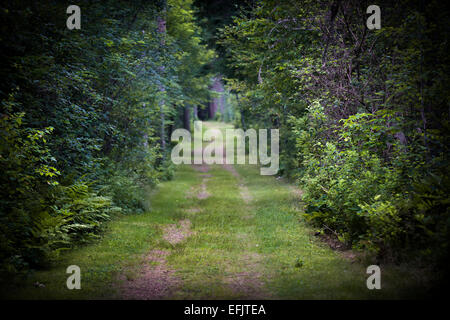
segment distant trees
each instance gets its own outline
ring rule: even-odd
[[[369,30],[366,25],[368,1],[275,1],[259,1],[252,10],[245,10],[230,25],[223,28],[221,43],[235,76],[227,82],[240,94],[240,111],[247,126],[280,127],[281,168],[286,175],[297,178],[304,189],[305,217],[323,229],[336,231],[344,241],[357,247],[372,250],[382,256],[399,256],[411,251],[435,261],[446,256],[450,239],[448,197],[446,190],[450,188],[448,153],[448,95],[449,89],[448,31],[445,20],[449,12],[437,2],[405,1],[382,1],[377,3],[381,9],[381,30]]]
[[[195,19],[191,1],[168,0],[163,3],[147,1],[95,1],[81,0],[76,3],[81,9],[81,30],[66,28],[66,5],[55,1],[3,1],[0,10],[1,25],[0,92],[1,105],[0,118],[1,131],[0,182],[0,258],[2,271],[15,272],[46,263],[60,251],[97,236],[102,227],[102,222],[117,212],[138,212],[146,209],[146,189],[162,179],[170,178],[172,170],[169,161],[163,158],[168,135],[163,133],[171,126],[182,124],[184,107],[188,105],[198,105],[207,101],[209,76],[201,67],[215,54],[201,43],[201,30]],[[162,20],[157,17],[164,17],[168,31],[161,30]]]

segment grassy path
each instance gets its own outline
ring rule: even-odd
[[[368,290],[366,286],[366,265],[346,258],[315,238],[311,229],[302,221],[299,194],[294,187],[271,176],[261,176],[257,167],[249,165],[224,166],[220,165],[205,165],[193,166],[183,165],[178,168],[172,181],[162,183],[151,197],[151,209],[148,213],[121,217],[109,223],[108,231],[97,243],[74,250],[63,255],[58,265],[49,270],[37,272],[26,280],[27,287],[9,293],[13,298],[78,299],[93,298],[114,299],[353,299],[402,297],[407,277],[398,270],[387,270],[382,277],[382,291]],[[66,267],[73,264],[81,267],[81,290],[67,290],[66,285]],[[37,287],[33,285],[37,281],[46,287]]]

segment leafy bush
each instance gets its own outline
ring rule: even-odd
[[[108,220],[112,214],[120,212],[120,208],[113,206],[111,198],[99,196],[83,183],[78,183],[68,186],[61,186],[56,179],[61,173],[50,164],[55,161],[46,146],[47,136],[51,133],[52,129],[37,130],[26,127],[23,122],[24,113],[10,113],[11,105],[15,103],[11,97],[9,101],[3,105],[5,112],[0,118],[0,166],[2,174],[0,182],[1,197],[0,224],[0,246],[1,269],[9,273],[32,267],[43,265],[58,255],[60,251],[85,242],[97,237],[102,228],[102,222]]]
[[[424,256],[433,254],[433,258],[445,255],[448,248],[449,222],[448,196],[444,191],[448,186],[448,175],[441,171],[438,175],[431,173],[430,164],[425,163],[423,156],[414,153],[415,144],[404,145],[395,137],[401,128],[389,124],[395,116],[392,112],[384,110],[372,114],[360,113],[341,121],[342,125],[335,125],[336,144],[324,138],[330,127],[323,126],[325,118],[320,105],[315,104],[308,109],[310,114],[300,119],[291,119],[297,139],[297,148],[302,160],[302,172],[300,179],[304,187],[305,217],[316,225],[333,230],[341,236],[341,240],[350,243],[356,248],[363,248],[374,252],[381,256],[395,256],[399,258],[407,252],[415,251]],[[389,157],[384,153],[387,145],[390,149]],[[393,253],[402,247],[402,255]]]
[[[377,4],[383,8],[383,27],[378,30],[368,30],[365,24],[367,3],[360,1],[303,1],[300,7],[296,1],[286,1],[281,4],[268,0],[263,0],[235,17],[234,23],[223,28],[220,42],[231,67],[229,83],[238,95],[242,127],[280,128],[280,168],[285,176],[296,177],[304,193],[306,218],[323,229],[332,230],[351,245],[376,252],[380,257],[416,255],[421,261],[442,259],[448,253],[449,237],[448,181],[449,171],[449,86],[450,82],[449,43],[449,31],[444,22],[450,11],[436,2],[382,1]]]
[[[201,43],[201,30],[197,24],[191,1],[170,0],[166,2],[136,1],[96,1],[80,0],[78,4],[83,10],[83,27],[75,32],[67,29],[61,15],[66,11],[67,3],[45,0],[36,5],[35,0],[7,1],[1,8],[0,56],[0,130],[0,269],[12,272],[46,264],[64,250],[98,237],[104,222],[117,212],[129,213],[147,210],[148,190],[158,182],[173,177],[173,168],[167,160],[169,133],[184,109],[184,105],[197,106],[208,100],[208,84],[211,76],[203,71],[203,66],[213,58],[214,52]],[[166,19],[167,28],[161,28],[160,19]]]

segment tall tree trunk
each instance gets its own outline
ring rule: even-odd
[[[241,125],[243,130],[246,130],[246,126],[245,121],[244,114],[240,105],[239,95],[237,92],[235,95],[237,102],[239,110],[241,117],[240,115],[241,121]]]
[[[160,133],[160,137],[162,156],[164,160],[166,142],[165,139],[165,118],[164,107],[165,103],[164,96],[165,88],[163,84],[159,84],[159,90],[161,93],[161,98],[159,102],[160,110],[160,127],[161,125]],[[160,43],[162,54],[163,56],[165,49],[165,45],[166,23],[166,18],[165,20],[166,12],[166,5],[164,2],[164,6],[160,16],[157,18],[158,26],[158,31],[160,38]],[[160,70],[161,74],[164,74],[165,67],[161,65]]]
[[[189,131],[190,131],[190,106],[188,105],[187,104],[184,108],[183,120],[184,128],[185,129]]]
[[[194,120],[198,120],[198,108],[196,104],[193,108],[193,118]]]

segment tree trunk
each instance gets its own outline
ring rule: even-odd
[[[164,96],[165,88],[163,84],[159,84],[159,89],[161,93],[162,98],[159,102],[160,110],[160,139],[162,155],[163,159],[164,159],[166,141],[165,140],[165,116],[164,109],[165,101],[163,97]],[[165,5],[162,11],[162,15],[157,19],[158,25],[158,31],[160,38],[160,42],[162,54],[164,54],[165,43],[166,23],[165,17],[166,11]],[[160,72],[163,73],[165,68],[164,66],[160,66]]]
[[[184,129],[190,131],[190,106],[188,105],[187,104],[184,108],[184,112],[183,119]]]
[[[193,118],[194,120],[198,120],[198,108],[196,104],[193,108]]]

